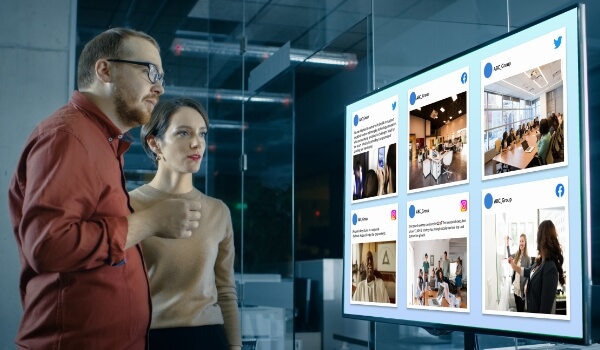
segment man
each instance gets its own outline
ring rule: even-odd
[[[9,210],[21,260],[20,291],[24,314],[15,340],[19,349],[145,349],[151,311],[148,283],[139,242],[152,235],[167,238],[189,237],[200,217],[199,207],[183,200],[163,202],[147,210],[132,215],[123,175],[123,154],[130,144],[122,135],[130,129],[147,122],[160,95],[164,92],[161,60],[157,41],[144,33],[116,27],[100,34],[86,45],[81,54],[78,67],[78,91],[74,92],[69,103],[41,122],[27,140],[9,189]]]
[[[352,297],[352,301],[387,303],[391,303],[383,280],[375,277],[374,272],[373,254],[369,250],[366,255],[367,265],[367,278],[359,282],[355,291]]]
[[[362,167],[360,161],[356,161],[355,165],[354,166],[354,177],[353,194],[353,198],[354,200],[361,199],[363,196],[362,170]]]
[[[427,252],[425,254],[423,263],[423,267],[424,273],[428,274],[430,265]]]
[[[447,256],[447,251],[444,251],[443,268],[442,267],[443,275],[446,277],[450,276],[450,261]]]

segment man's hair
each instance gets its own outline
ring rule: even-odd
[[[89,87],[94,80],[95,74],[95,64],[100,59],[121,59],[126,58],[128,53],[126,48],[123,44],[126,38],[135,37],[144,39],[150,42],[160,51],[159,46],[155,39],[143,32],[125,28],[118,27],[109,29],[101,33],[86,44],[80,55],[78,63],[77,84],[79,89]]]

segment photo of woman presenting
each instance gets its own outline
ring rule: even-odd
[[[549,220],[545,220],[540,223],[537,234],[537,248],[539,254],[533,266],[527,268],[518,266],[510,256],[508,261],[513,270],[522,275],[528,280],[525,292],[526,296],[527,312],[552,314],[555,313],[555,301],[558,284],[565,285],[565,275],[563,269],[563,265],[564,259],[562,250],[554,224]]]
[[[193,174],[199,171],[206,147],[206,137],[209,125],[207,113],[201,105],[192,99],[182,98],[158,103],[154,109],[149,123],[143,126],[141,132],[142,145],[147,154],[154,160],[158,168],[155,177],[148,183],[130,192],[131,205],[136,212],[162,201],[177,198],[200,204],[200,218],[198,227],[192,230],[190,237],[177,240],[152,237],[144,239],[142,243],[152,299],[152,320],[149,335],[150,349],[196,349],[200,346],[207,349],[229,350],[241,349],[242,344],[233,266],[235,256],[233,232],[230,211],[223,201],[207,196],[193,186]]]
[[[506,243],[508,255],[510,257],[516,262],[516,266],[523,268],[527,268],[531,266],[531,260],[527,252],[527,240],[525,234],[521,234],[519,240],[519,250],[513,255],[510,254],[509,243],[509,236],[506,237]],[[525,312],[525,297],[524,290],[526,279],[523,275],[516,271],[513,271],[512,278],[512,282],[514,290],[514,296],[517,312]]]

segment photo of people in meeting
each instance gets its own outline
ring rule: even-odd
[[[526,169],[533,171],[549,167],[566,165],[565,143],[566,144],[564,128],[566,117],[564,113],[564,99],[563,76],[560,59],[543,65],[537,66],[503,80],[497,81],[484,87],[483,106],[483,155],[484,177],[509,175]]]
[[[396,306],[396,251],[397,246],[396,241],[384,241],[382,242],[376,242],[352,244],[352,280],[351,303],[360,304],[381,304],[384,306]]]
[[[370,151],[357,154],[353,156],[353,170],[351,183],[352,197],[353,201],[381,196],[395,194],[397,178],[396,173],[396,142],[388,145],[382,145]]]
[[[408,155],[409,162],[408,171],[409,192],[421,190],[430,187],[464,183],[467,179],[468,158],[467,135],[467,92],[465,91],[430,104],[410,111]]]
[[[467,264],[467,238],[459,238],[413,241],[409,241],[407,262],[408,288],[407,293],[408,299],[407,308],[427,308],[434,309],[439,308],[444,311],[467,311],[468,299],[467,277],[468,273]]]
[[[539,317],[541,313],[547,318],[569,319],[567,278],[568,264],[568,230],[565,207],[541,208],[532,207],[512,211],[483,215],[483,250],[484,261],[482,269],[483,277],[483,295],[484,313],[528,317]]]

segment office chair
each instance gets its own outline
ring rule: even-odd
[[[242,350],[255,350],[256,348],[257,343],[257,339],[248,339],[242,341]]]
[[[496,173],[500,173],[505,171],[504,170],[508,171],[508,165],[498,162],[496,162]],[[500,139],[496,139],[495,144],[495,150],[498,155],[502,150],[501,149],[501,147],[502,143]]]
[[[444,167],[442,175],[447,174],[448,178],[452,173],[449,168],[452,161],[453,155],[453,151],[451,150],[446,152],[443,157],[442,162],[445,167]]]

